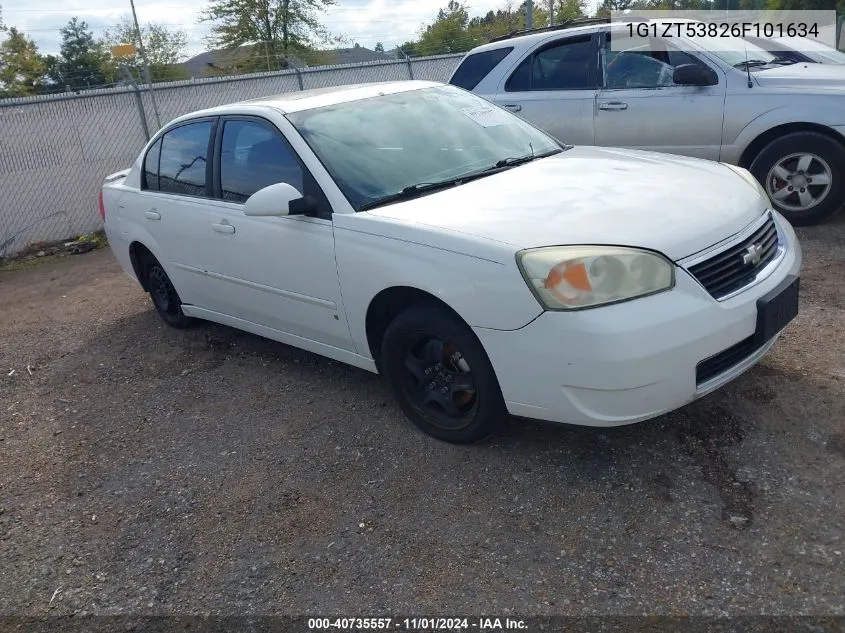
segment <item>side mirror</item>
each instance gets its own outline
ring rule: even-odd
[[[676,85],[699,86],[704,86],[713,85],[717,83],[711,72],[698,64],[683,64],[675,67],[673,74],[673,81]]]
[[[244,205],[244,214],[248,216],[284,216],[297,212],[292,207],[291,203],[302,199],[303,195],[294,187],[287,183],[276,183],[259,190],[247,199]]]

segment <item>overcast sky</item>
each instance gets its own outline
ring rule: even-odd
[[[422,23],[432,21],[440,7],[445,6],[449,0],[340,0],[323,15],[323,22],[333,34],[343,34],[363,46],[371,48],[380,40],[387,50],[414,37]],[[129,0],[1,0],[3,21],[10,26],[16,26],[30,35],[37,43],[42,53],[57,53],[60,45],[59,29],[74,15],[86,21],[97,36],[106,28],[116,23],[122,16],[131,14]],[[188,33],[190,54],[207,49],[203,39],[208,32],[208,24],[197,25],[197,16],[208,0],[135,0],[140,23],[156,22],[184,30]],[[506,0],[468,0],[471,15],[482,14],[505,5]]]

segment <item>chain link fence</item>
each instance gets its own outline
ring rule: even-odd
[[[140,95],[130,87],[96,90],[77,95],[48,96],[0,101],[0,259],[14,256],[39,245],[71,238],[98,230],[102,227],[97,212],[97,193],[106,175],[130,166],[147,140],[147,133],[154,134],[160,126],[181,115],[200,109],[258,97],[310,89],[370,82],[413,79],[446,81],[462,55],[446,55],[404,60],[320,67],[229,77],[154,84],[154,101],[147,86],[140,86]]]

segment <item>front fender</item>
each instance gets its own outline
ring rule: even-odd
[[[351,334],[359,353],[369,356],[366,328],[367,311],[373,299],[383,290],[397,286],[410,287],[429,293],[450,306],[469,326],[503,330],[519,329],[537,317],[543,311],[519,272],[514,258],[504,258],[498,261],[467,255],[444,249],[359,231],[335,228],[335,247],[340,285]]]
[[[732,164],[739,164],[741,158],[746,149],[761,135],[779,126],[791,124],[812,124],[825,126],[841,135],[845,121],[845,109],[841,104],[837,107],[826,105],[809,109],[797,109],[793,103],[779,105],[757,116],[738,129],[732,129],[727,120],[725,124],[725,135],[720,160]]]

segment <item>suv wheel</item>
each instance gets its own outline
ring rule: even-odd
[[[776,139],[764,148],[754,160],[750,168],[751,173],[762,183],[775,209],[796,226],[817,224],[839,210],[843,202],[843,179],[845,175],[845,148],[834,140],[822,134],[814,132],[795,132]]]

